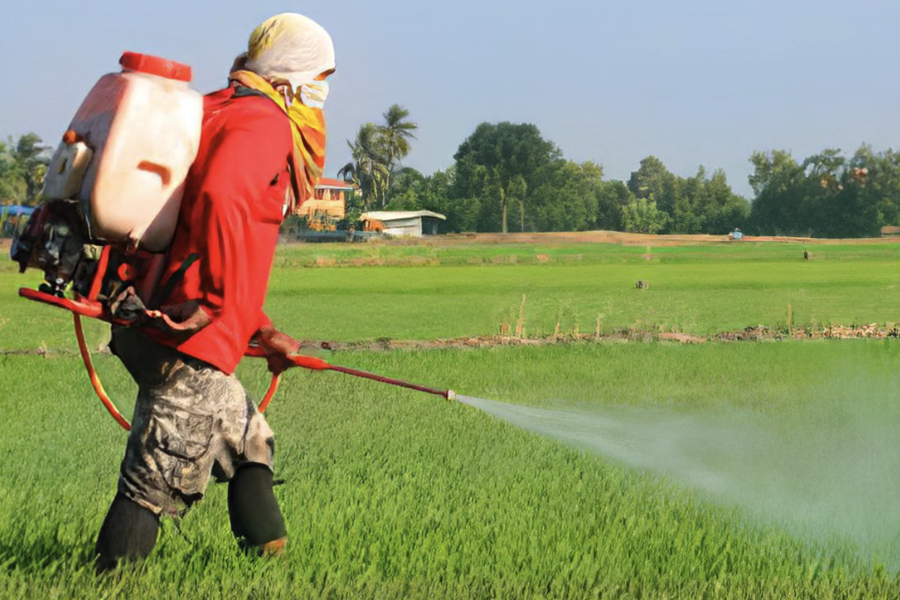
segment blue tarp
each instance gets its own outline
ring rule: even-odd
[[[35,207],[15,205],[8,205],[4,206],[0,206],[0,237],[9,238],[14,237],[24,226],[30,215],[35,211]]]
[[[34,212],[35,208],[31,206],[11,205],[4,205],[0,207],[0,212],[2,212],[3,216],[16,216],[20,214],[25,216],[29,216]]]

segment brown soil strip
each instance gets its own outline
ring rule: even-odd
[[[303,341],[300,352],[314,352],[318,350],[349,351],[428,350],[452,348],[485,348],[519,346],[538,346],[612,342],[627,343],[654,343],[701,344],[711,342],[758,342],[792,340],[849,339],[877,339],[900,338],[900,324],[867,324],[863,325],[833,325],[816,328],[795,328],[789,331],[761,326],[706,336],[698,336],[675,332],[656,332],[639,329],[625,329],[599,335],[575,333],[559,334],[540,337],[522,337],[506,335],[484,336],[472,336],[448,339],[428,340],[405,340],[382,338],[375,340],[349,342],[335,341]],[[77,352],[66,349],[0,349],[0,356],[77,356]],[[101,354],[109,354],[109,348],[103,347],[95,352]]]
[[[653,247],[731,243],[758,242],[793,243],[808,245],[825,244],[879,244],[900,242],[900,237],[833,239],[777,236],[744,236],[743,241],[730,241],[727,235],[650,235],[601,230],[576,232],[509,233],[508,234],[490,233],[447,234],[420,238],[403,238],[391,240],[378,240],[378,244],[410,246],[436,246],[470,244],[527,244],[560,245],[571,243],[606,243],[633,246],[649,246]],[[10,239],[0,238],[0,252],[8,252],[11,243]]]
[[[772,236],[744,236],[743,241],[729,240],[728,235],[656,235],[597,230],[598,231],[572,232],[513,233],[504,234],[492,233],[449,234],[419,238],[407,238],[391,240],[380,240],[376,243],[391,245],[426,246],[438,246],[468,244],[523,244],[562,245],[572,243],[606,243],[630,246],[649,246],[653,247],[720,244],[725,243],[734,244],[760,242],[791,243],[808,245],[827,244],[833,245],[856,244],[877,244],[900,242],[900,237],[836,239]]]
[[[601,335],[576,333],[562,334],[539,337],[520,337],[504,335],[488,336],[475,336],[438,340],[403,340],[385,339],[357,342],[319,342],[308,345],[333,351],[424,350],[448,348],[487,348],[507,346],[538,346],[583,343],[628,342],[696,344],[711,342],[720,342],[836,339],[877,339],[900,338],[900,324],[868,325],[833,325],[816,329],[808,328],[798,328],[788,331],[759,326],[702,337],[676,332],[655,332],[638,329],[627,329]]]

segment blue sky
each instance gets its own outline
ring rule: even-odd
[[[54,145],[90,87],[102,74],[115,70],[123,49],[156,54],[192,65],[197,89],[206,93],[223,85],[233,57],[244,48],[251,29],[270,15],[287,11],[306,13],[327,28],[335,40],[338,70],[332,78],[327,110],[329,141],[326,174],[333,175],[349,158],[346,142],[364,121],[378,121],[390,103],[401,103],[421,127],[406,164],[427,173],[450,166],[457,147],[481,121],[531,122],[572,160],[600,162],[607,178],[626,179],[646,155],[655,154],[675,173],[689,177],[701,166],[724,169],[735,190],[749,197],[749,155],[755,150],[786,149],[799,159],[827,148],[839,148],[849,155],[864,141],[879,151],[900,146],[900,3],[895,0],[694,0],[500,1],[480,0],[308,1],[98,1],[79,3],[46,0],[40,3],[19,1],[6,8],[0,44],[7,92],[0,97],[0,137],[34,131]]]

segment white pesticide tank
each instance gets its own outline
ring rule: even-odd
[[[176,226],[185,178],[198,151],[203,113],[203,97],[189,86],[192,70],[186,65],[152,56],[126,52],[121,57],[122,72],[105,75],[93,86],[72,121],[62,143],[84,144],[94,153],[87,168],[78,173],[76,160],[48,167],[48,176],[81,178],[79,195],[93,238],[114,242],[129,242],[135,246],[153,252],[165,250],[171,241]],[[60,153],[62,157],[79,155],[78,148]],[[63,185],[50,181],[65,191],[75,184]]]

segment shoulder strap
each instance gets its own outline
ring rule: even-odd
[[[300,191],[298,181],[298,169],[304,165],[295,144],[288,160],[288,166],[290,173],[291,190],[292,190],[288,212],[292,214],[296,207],[300,196]],[[268,94],[250,87],[236,83],[234,87],[235,91],[231,98],[253,97],[256,96],[267,98],[275,102]]]

